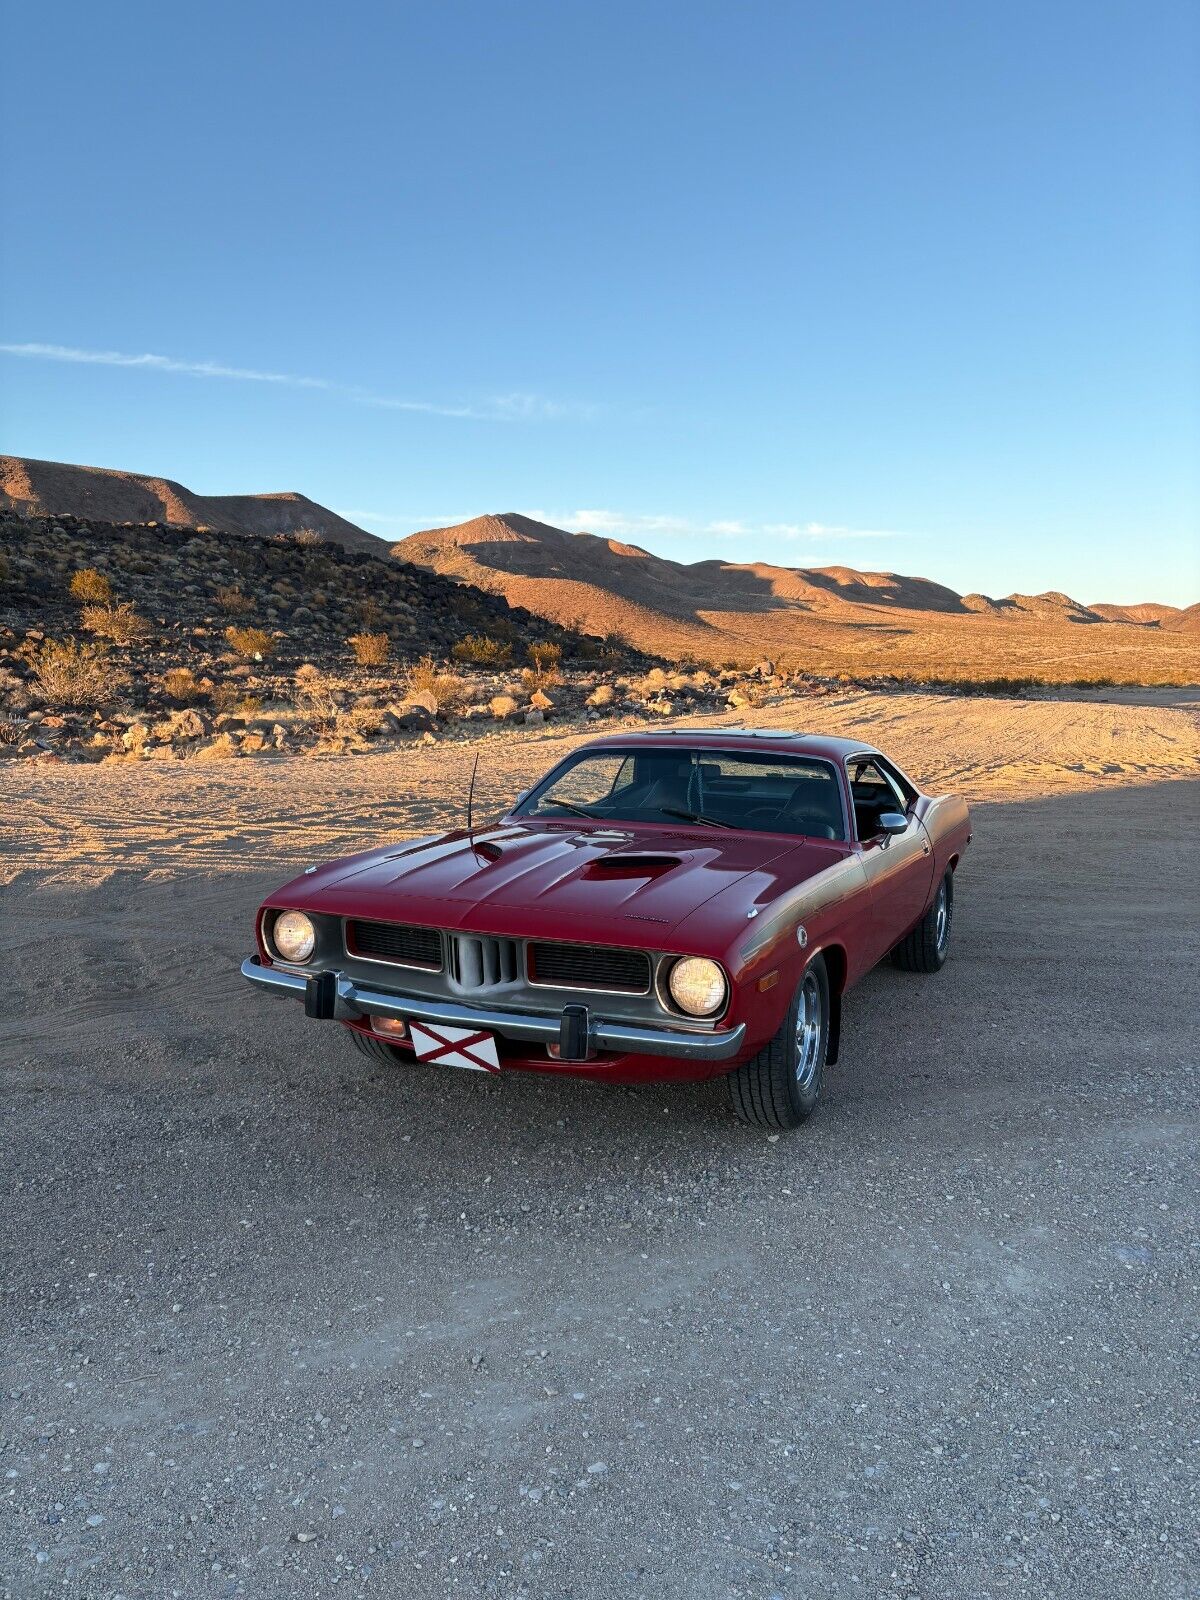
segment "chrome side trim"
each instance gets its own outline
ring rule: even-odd
[[[387,993],[366,987],[338,973],[336,1019],[350,1021],[367,1014],[487,1029],[517,1042],[558,1043],[562,1015],[496,1010]],[[588,1037],[591,1048],[615,1052],[682,1058],[718,1062],[734,1056],[742,1046],[746,1030],[744,1024],[720,1032],[696,1033],[664,1028],[648,1028],[589,1016]],[[309,978],[264,965],[258,956],[250,956],[241,964],[242,977],[268,992],[303,1000]]]

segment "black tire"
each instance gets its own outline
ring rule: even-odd
[[[793,1129],[811,1115],[820,1097],[829,1042],[831,1011],[829,981],[823,958],[819,954],[808,964],[779,1032],[757,1056],[727,1075],[732,1106],[738,1117],[747,1124],[775,1129]],[[809,1039],[802,1054],[800,1046],[803,1035]]]
[[[390,1068],[407,1063],[409,1059],[386,1042],[353,1029],[349,1029],[350,1036],[355,1046],[373,1062]]]
[[[927,974],[937,972],[945,963],[953,922],[954,886],[953,873],[948,871],[942,881],[928,911],[917,926],[892,952],[892,960],[895,966],[902,970]]]

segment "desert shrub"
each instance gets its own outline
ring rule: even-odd
[[[248,614],[253,608],[253,603],[240,589],[232,585],[218,587],[214,595],[217,605],[230,616],[242,616]]]
[[[75,572],[70,580],[69,591],[73,599],[85,604],[108,605],[112,601],[112,590],[110,580],[94,568],[84,568]]]
[[[176,667],[168,670],[163,676],[161,686],[166,697],[177,702],[189,703],[198,698],[200,691],[199,686],[191,669],[184,667]]]
[[[261,700],[235,683],[222,683],[214,686],[210,691],[209,698],[214,711],[219,714],[236,714],[246,716],[256,715],[261,708]]]
[[[339,731],[344,730],[362,737],[372,738],[378,735],[382,728],[384,712],[376,708],[364,707],[355,707],[341,713],[337,720]]]
[[[357,614],[363,630],[367,632],[377,631],[383,619],[383,609],[378,600],[373,596],[367,596],[357,605]],[[310,573],[315,563],[310,562],[309,567]]]
[[[611,705],[615,698],[615,691],[611,685],[604,683],[596,686],[588,696],[586,703],[589,707],[602,708]]]
[[[119,644],[128,644],[147,636],[151,631],[149,623],[139,614],[130,602],[123,602],[117,605],[85,605],[81,613],[81,626],[88,631]]]
[[[521,671],[521,682],[526,693],[532,693],[538,690],[555,686],[561,682],[561,674],[553,667],[545,668],[526,668]]]
[[[406,694],[410,698],[426,694],[430,696],[439,712],[461,703],[468,697],[468,686],[460,676],[438,667],[428,654],[412,666],[405,677],[403,686]]]
[[[561,662],[562,650],[559,645],[550,641],[536,641],[528,646],[527,653],[528,659],[539,672],[547,672]]]
[[[33,661],[35,677],[45,698],[53,704],[64,706],[96,707],[109,704],[129,681],[128,676],[114,667],[106,649],[102,646],[72,641],[61,642],[46,641]]]
[[[312,547],[324,543],[323,535],[316,529],[309,527],[305,527],[294,531],[290,536],[290,542],[301,547]]]
[[[297,689],[297,706],[312,720],[323,727],[332,726],[339,716],[339,700],[332,684],[313,664],[304,664],[296,671],[295,678]]]
[[[498,694],[489,701],[489,708],[494,716],[498,719],[505,719],[512,715],[518,708],[518,701],[509,694]]]
[[[247,659],[259,657],[264,659],[273,653],[275,642],[270,633],[260,628],[231,626],[225,629],[224,636],[231,649],[237,654]]]
[[[512,652],[511,645],[483,635],[468,635],[452,647],[451,655],[456,661],[491,667],[500,667],[511,663]]]
[[[604,657],[612,659],[618,659],[629,654],[632,648],[631,643],[627,636],[619,630],[610,630],[602,638],[601,649]]]
[[[374,667],[383,665],[389,657],[390,641],[386,632],[363,632],[349,637],[347,641],[359,666]]]
[[[24,680],[6,668],[0,666],[0,705],[6,706],[9,711],[21,712],[30,705],[30,695]]]

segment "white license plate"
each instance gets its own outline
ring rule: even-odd
[[[496,1073],[500,1070],[495,1036],[489,1032],[438,1024],[410,1022],[409,1030],[414,1052],[419,1060],[464,1069]]]

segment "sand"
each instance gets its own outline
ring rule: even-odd
[[[507,733],[356,758],[314,759],[263,756],[220,763],[129,763],[98,767],[27,763],[0,768],[7,806],[0,853],[0,882],[28,873],[41,880],[86,882],[131,872],[160,878],[185,874],[263,872],[349,853],[386,839],[412,836],[462,822],[471,765],[478,749],[477,816],[495,815],[523,788],[591,734],[548,728],[517,736]],[[970,800],[1021,798],[1194,777],[1200,774],[1200,724],[1197,701],[1148,689],[1124,698],[1008,699],[856,692],[826,697],[778,700],[744,714],[694,719],[696,726],[742,725],[859,735],[895,758],[921,786],[933,792],[956,789]],[[607,732],[621,724],[606,723],[593,730]]]

